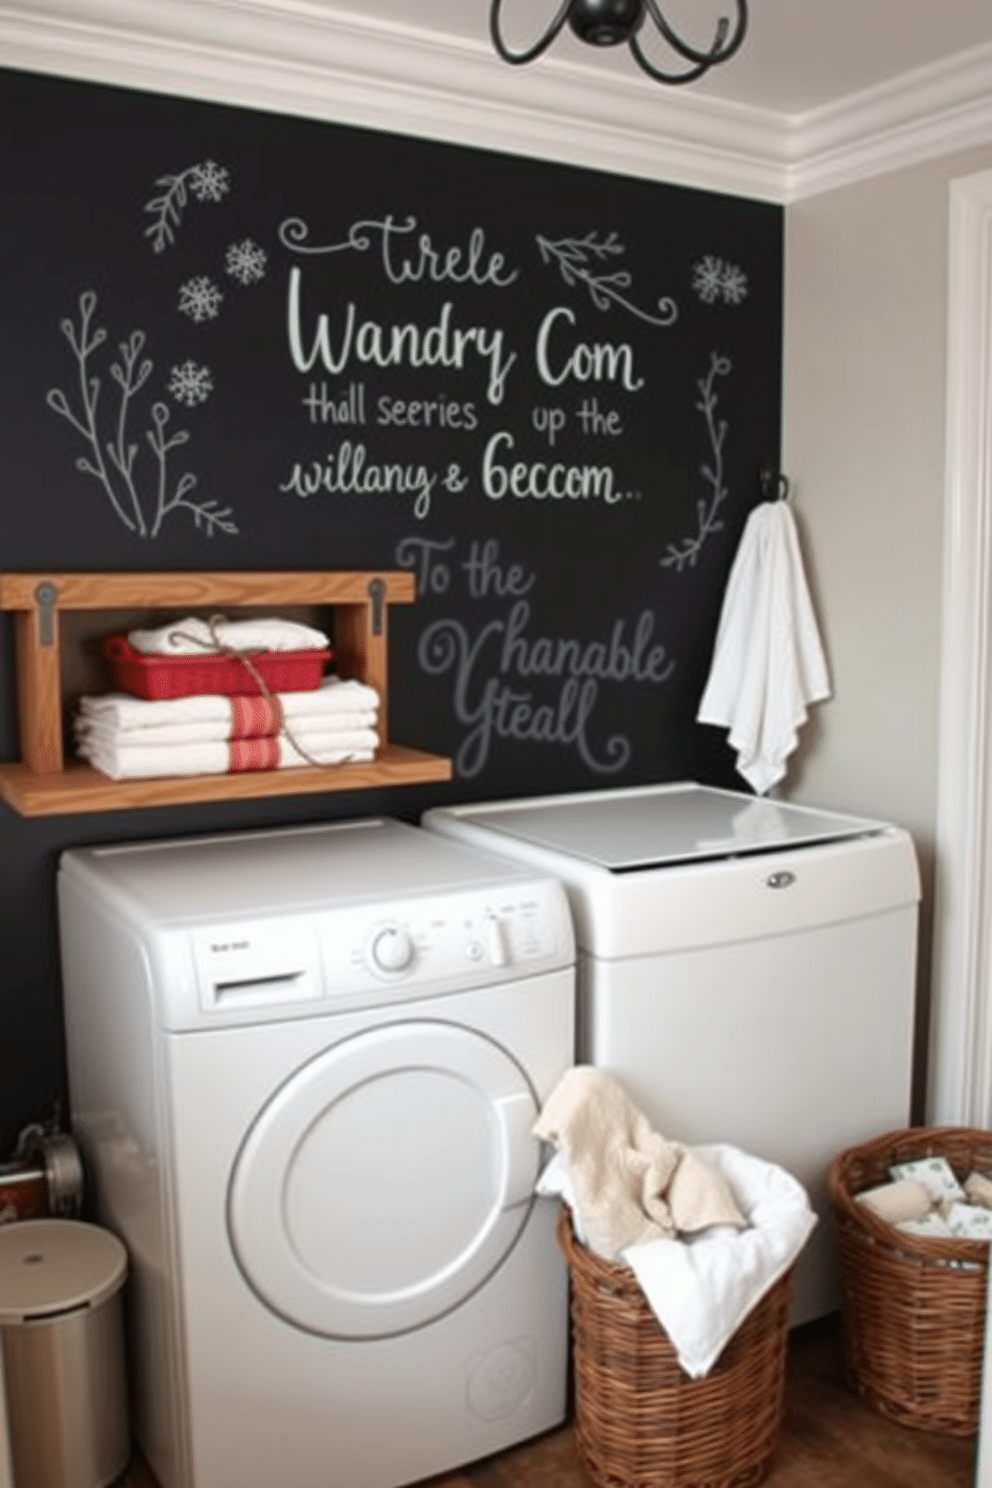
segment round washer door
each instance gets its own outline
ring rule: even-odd
[[[538,1144],[530,1132],[538,1107],[524,1073],[505,1051],[481,1034],[456,1025],[419,1021],[380,1026],[346,1039],[302,1066],[261,1110],[242,1144],[229,1185],[228,1220],[233,1251],[249,1285],[274,1312],[309,1332],[344,1338],[382,1337],[414,1329],[453,1309],[482,1284],[512,1247],[529,1214],[538,1165]]]

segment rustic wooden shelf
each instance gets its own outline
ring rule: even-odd
[[[198,803],[220,800],[254,799],[329,791],[359,790],[451,779],[451,766],[447,758],[394,745],[386,745],[372,762],[321,768],[305,767],[219,776],[169,777],[115,782],[83,763],[72,762],[56,775],[40,776],[18,763],[0,764],[0,796],[22,816],[45,816]]]
[[[0,608],[14,613],[21,762],[0,764],[0,797],[23,816],[52,815],[373,788],[451,779],[451,760],[391,742],[388,730],[388,606],[414,600],[414,581],[409,572],[348,572],[103,574],[0,574]],[[63,752],[62,615],[73,610],[232,608],[240,606],[286,607],[304,605],[333,606],[335,667],[340,676],[368,682],[379,694],[378,730],[381,744],[374,761],[323,768],[309,767],[244,773],[115,781],[81,763],[65,761]]]

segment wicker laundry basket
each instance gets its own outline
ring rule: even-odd
[[[569,1264],[575,1376],[576,1447],[581,1464],[599,1488],[752,1488],[767,1476],[783,1417],[789,1284],[787,1275],[775,1283],[733,1336],[709,1374],[693,1380],[679,1366],[675,1351],[651,1310],[631,1269],[601,1259],[575,1239],[568,1211],[563,1207],[558,1224],[558,1240]]]
[[[855,1388],[874,1407],[904,1425],[962,1436],[976,1432],[983,1357],[989,1248],[988,1241],[917,1236],[897,1229],[856,1201],[854,1194],[889,1181],[891,1165],[931,1156],[944,1156],[960,1182],[974,1169],[992,1174],[992,1132],[972,1128],[933,1127],[896,1130],[841,1152],[830,1166],[830,1191],[836,1224],[846,1369]]]

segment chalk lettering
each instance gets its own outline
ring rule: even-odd
[[[369,461],[365,444],[343,440],[336,451],[329,452],[323,460],[313,460],[306,464],[296,461],[287,480],[278,487],[279,493],[295,495],[305,499],[319,493],[357,495],[412,495],[414,499],[413,512],[419,520],[429,515],[432,492],[438,476],[425,466],[395,462],[379,464]]]
[[[532,422],[535,429],[540,433],[546,433],[549,445],[554,446],[557,436],[563,429],[567,420],[567,414],[563,408],[556,406],[550,407],[535,407],[532,413]]]
[[[301,400],[308,411],[311,423],[329,424],[365,424],[365,389],[362,383],[350,383],[346,392],[339,389],[329,388],[327,383],[321,379],[320,383],[311,381],[307,395]]]
[[[322,255],[349,249],[365,253],[378,240],[382,267],[387,280],[394,284],[422,282],[486,285],[497,288],[508,287],[518,278],[519,270],[507,270],[505,256],[497,251],[486,256],[484,228],[476,227],[471,231],[466,250],[454,245],[445,249],[435,248],[430,234],[421,231],[412,252],[406,253],[401,250],[409,245],[397,241],[415,233],[417,225],[416,218],[409,216],[401,223],[388,213],[384,219],[362,219],[353,223],[345,240],[322,245],[308,244],[309,227],[301,218],[285,219],[279,228],[279,238],[288,249],[301,254]]]
[[[546,313],[538,330],[535,348],[535,359],[538,373],[543,382],[551,386],[558,386],[570,379],[580,382],[602,382],[619,384],[627,391],[636,392],[645,386],[645,379],[636,374],[633,349],[628,343],[597,342],[589,344],[584,342],[568,343],[567,349],[552,348],[552,333],[560,319],[573,326],[577,320],[574,313],[568,306],[556,306]]]
[[[483,542],[473,541],[470,546],[469,555],[462,565],[467,577],[467,586],[470,597],[474,599],[484,598],[492,594],[502,597],[523,595],[533,587],[537,576],[533,573],[528,574],[520,564],[501,565],[499,561],[499,542],[491,537]]]
[[[451,571],[449,564],[442,561],[438,555],[450,551],[456,539],[437,540],[415,537],[406,537],[396,547],[396,564],[405,569],[414,569],[417,594],[421,595],[428,592],[444,593],[450,585]]]
[[[461,403],[443,396],[426,400],[411,400],[383,395],[377,401],[376,423],[382,426],[391,426],[418,428],[439,428],[471,431],[478,427],[478,417],[475,406],[472,402]]]
[[[358,321],[355,303],[350,301],[336,338],[328,312],[318,313],[308,350],[305,345],[301,299],[301,270],[295,267],[290,270],[287,309],[287,333],[291,358],[297,370],[308,373],[318,360],[329,374],[341,375],[352,360],[381,367],[445,367],[463,370],[472,358],[478,358],[488,369],[487,401],[497,406],[503,399],[507,377],[517,354],[506,349],[503,330],[480,325],[461,327],[452,325],[452,303],[446,301],[436,322],[425,330],[411,322],[386,327],[371,319]]]
[[[495,502],[509,495],[521,499],[562,501],[601,500],[607,505],[614,505],[636,494],[617,489],[614,470],[610,465],[570,464],[560,461],[515,462],[509,465],[501,464],[498,457],[503,445],[512,451],[515,441],[511,434],[506,430],[495,433],[487,442],[483,455],[482,484],[486,495]]]
[[[674,667],[663,645],[649,646],[655,623],[653,611],[643,610],[629,645],[624,642],[625,621],[621,618],[614,621],[609,643],[598,641],[583,643],[574,638],[528,637],[526,632],[531,616],[530,604],[522,599],[512,606],[506,623],[500,657],[500,670],[524,677],[536,675],[557,676],[594,676],[602,680],[662,683],[669,679]]]
[[[421,636],[418,651],[420,665],[428,674],[454,673],[453,706],[457,720],[471,727],[456,754],[458,775],[469,778],[480,773],[486,765],[494,739],[505,738],[549,744],[572,744],[588,767],[598,773],[612,773],[623,768],[629,761],[632,746],[624,736],[616,733],[607,740],[601,754],[596,752],[588,736],[588,725],[598,697],[599,684],[595,678],[567,678],[554,703],[535,703],[530,692],[517,692],[497,677],[478,677],[487,643],[497,639],[504,626],[497,620],[485,624],[473,641],[463,623],[445,618],[427,627]]]
[[[583,400],[576,411],[583,433],[589,435],[617,436],[623,433],[619,410],[601,411],[596,396],[591,396]]]
[[[452,462],[448,466],[442,481],[443,488],[447,491],[457,494],[465,490],[469,482],[469,478],[462,475],[461,468],[457,462]]]

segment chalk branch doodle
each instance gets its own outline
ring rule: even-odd
[[[725,478],[724,447],[728,426],[725,419],[718,419],[716,415],[718,400],[715,390],[715,378],[728,375],[732,369],[730,360],[713,351],[707,376],[696,381],[700,396],[695,408],[703,414],[710,443],[711,459],[700,468],[710,493],[708,499],[700,499],[696,504],[697,530],[695,536],[677,544],[668,543],[665,556],[659,560],[662,567],[674,569],[678,573],[694,566],[708,537],[723,529],[723,523],[718,514],[728,494]]]
[[[190,195],[202,203],[218,203],[230,191],[230,172],[210,159],[181,171],[158,178],[155,184],[164,189],[145,205],[145,211],[153,216],[153,221],[145,230],[145,236],[149,237],[154,251],[160,253],[173,243]]]
[[[619,305],[641,320],[660,327],[672,326],[679,316],[676,302],[669,297],[659,298],[656,315],[636,306],[623,292],[632,286],[632,277],[629,270],[620,268],[607,273],[608,262],[626,252],[614,231],[601,240],[592,231],[583,238],[562,239],[555,242],[538,233],[536,240],[543,263],[557,265],[562,278],[569,288],[584,284],[597,310],[606,311],[613,305]]]
[[[75,409],[61,388],[51,388],[45,397],[49,407],[72,425],[90,449],[76,460],[76,468],[99,481],[116,515],[128,530],[143,538],[158,536],[166,519],[179,511],[189,515],[197,529],[211,536],[218,532],[233,536],[238,530],[230,508],[221,508],[215,500],[192,499],[198,476],[186,470],[173,483],[169,467],[171,454],[190,440],[188,430],[167,431],[171,412],[165,402],[153,400],[143,440],[151,452],[151,470],[144,484],[139,479],[138,457],[142,446],[127,427],[138,398],[151,376],[154,361],[144,354],[145,334],[138,329],[118,345],[118,358],[110,363],[110,377],[119,389],[116,409],[107,412],[108,436],[101,431],[101,378],[92,370],[95,355],[108,339],[105,328],[92,324],[98,296],[91,290],[80,295],[78,324],[66,317],[60,326],[76,360],[80,403]],[[208,370],[190,361],[172,369],[168,392],[190,408],[207,397],[212,386]]]
[[[207,536],[239,533],[232,511],[215,500],[194,497],[198,476],[187,470],[176,476],[170,468],[177,450],[190,441],[187,429],[169,430],[171,411],[165,400],[152,400],[142,440],[128,430],[155,365],[146,352],[146,333],[136,329],[118,346],[118,358],[110,362],[109,375],[119,390],[116,410],[101,404],[102,380],[94,371],[95,356],[107,340],[107,330],[94,324],[97,296],[91,289],[80,295],[78,323],[64,318],[60,327],[72,350],[78,369],[79,400],[75,408],[61,388],[48,389],[46,404],[73,426],[90,449],[77,459],[75,468],[99,481],[117,517],[129,531],[143,538],[157,538],[167,518],[181,512],[191,518],[196,529]],[[143,232],[157,255],[173,244],[190,200],[216,205],[231,193],[231,178],[227,169],[210,159],[156,179],[161,190],[143,208],[153,219]],[[197,327],[217,320],[226,296],[216,278],[206,272],[192,275],[179,285],[174,307]],[[212,369],[188,356],[170,366],[163,391],[189,411],[206,403],[216,389]],[[244,288],[258,284],[266,277],[268,254],[250,237],[228,244],[222,268],[231,281]],[[139,458],[150,451],[151,460]]]

